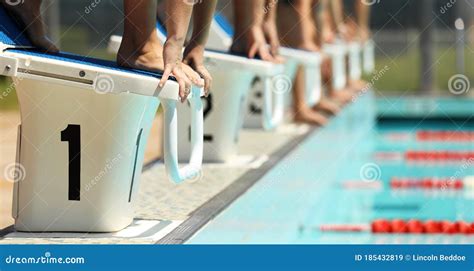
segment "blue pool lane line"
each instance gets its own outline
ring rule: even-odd
[[[360,179],[360,168],[373,161],[372,152],[381,145],[386,145],[382,135],[391,129],[375,129],[374,122],[366,121],[358,122],[354,125],[354,115],[363,116],[364,104],[371,104],[370,95],[346,110],[327,127],[318,131],[286,157],[247,192],[192,237],[187,243],[193,244],[214,243],[381,243],[473,243],[474,238],[465,236],[389,235],[375,235],[364,233],[320,233],[316,227],[321,224],[342,223],[360,224],[378,218],[424,219],[474,220],[474,202],[472,192],[459,192],[441,195],[425,192],[411,192],[401,193],[387,190],[379,191],[361,190],[357,191],[341,190],[339,185],[343,181]],[[415,165],[410,169],[403,161],[398,163],[380,161],[376,163],[381,169],[380,179],[388,184],[391,176],[410,174],[415,177],[452,175],[460,165],[438,166],[436,174],[431,171],[434,167]],[[415,146],[420,143],[413,141],[399,150]],[[474,168],[470,167],[463,175],[474,174]],[[442,147],[438,144],[430,147]]]
[[[189,243],[283,243],[291,242],[295,239],[301,225],[308,215],[315,201],[324,200],[328,195],[320,192],[328,189],[334,184],[330,181],[349,168],[341,168],[341,164],[349,157],[353,156],[356,152],[370,154],[370,145],[363,140],[365,134],[373,125],[373,120],[366,115],[365,121],[360,120],[358,124],[359,130],[354,122],[355,111],[370,107],[364,107],[364,103],[371,105],[370,96],[354,104],[347,108],[325,128],[318,131],[286,157],[246,193],[215,219],[206,226],[191,239]],[[354,162],[350,167],[357,167]]]

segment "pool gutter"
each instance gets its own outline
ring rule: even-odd
[[[191,213],[189,217],[175,229],[156,243],[157,244],[182,244],[189,240],[193,235],[243,194],[256,183],[269,171],[302,142],[317,130],[317,128],[311,128],[309,131],[295,138],[270,155],[269,159],[260,167],[255,169],[251,169],[245,173],[226,188]]]

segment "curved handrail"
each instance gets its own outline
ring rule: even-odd
[[[364,72],[369,74],[373,72],[375,68],[374,60],[375,56],[375,45],[373,41],[374,40],[369,40],[364,44],[363,49],[363,66]]]
[[[177,148],[178,142],[178,114],[177,105],[178,101],[174,99],[162,99],[162,103],[164,112],[164,160],[168,177],[172,182],[179,183],[191,179],[196,179],[201,173],[203,153],[203,107],[199,90],[192,94],[188,99],[191,111],[191,152],[189,162],[188,164],[180,168],[178,162],[178,152]]]
[[[264,84],[264,99],[263,110],[262,125],[265,130],[272,130],[282,122],[284,115],[284,91],[279,91],[276,89],[274,89],[272,77],[266,77]]]
[[[345,58],[347,50],[344,45],[340,44],[327,44],[323,46],[323,51],[330,55],[332,60],[333,84],[335,89],[338,90],[344,88],[347,82],[346,73],[346,63]]]
[[[321,90],[321,65],[309,65],[305,67],[305,83],[306,81],[305,87],[306,89],[305,94],[307,105],[311,107],[319,103],[322,95]]]
[[[350,79],[352,80],[356,80],[360,79],[362,73],[361,60],[361,47],[358,42],[353,42],[348,45],[349,51],[349,71]]]

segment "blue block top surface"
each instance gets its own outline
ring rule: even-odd
[[[218,12],[217,11],[214,17],[214,18],[220,27],[231,37],[234,35],[234,31],[233,27],[229,22],[225,16]]]
[[[162,77],[162,72],[150,72],[141,70],[126,68],[118,66],[115,62],[87,57],[69,53],[62,52],[54,53],[46,53],[33,48],[12,48],[7,51],[17,53],[62,61],[66,62],[86,65],[94,67],[110,69],[118,71],[160,78]],[[21,47],[32,47],[31,43],[26,36],[24,32],[22,32],[15,21],[0,4],[0,43],[2,43],[10,46]],[[169,79],[175,80],[174,76]]]
[[[158,19],[157,20],[156,27],[158,31],[164,35],[165,36],[167,36],[167,31],[163,23]]]
[[[150,76],[158,78],[162,78],[162,73],[157,73],[134,69],[127,68],[119,66],[116,62],[112,61],[105,60],[87,57],[82,56],[74,54],[64,52],[52,53],[46,53],[39,51],[35,49],[8,49],[8,52],[13,52],[28,55],[63,61],[66,62],[86,65],[94,67],[110,69],[118,71],[141,75]],[[169,78],[172,80],[175,80],[174,76]]]

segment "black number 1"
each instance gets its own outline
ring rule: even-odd
[[[66,129],[61,132],[61,141],[68,142],[69,163],[69,167],[68,172],[69,180],[68,199],[72,201],[80,201],[80,180],[81,158],[81,143],[80,139],[81,135],[80,129],[80,125],[75,125],[69,124]]]

